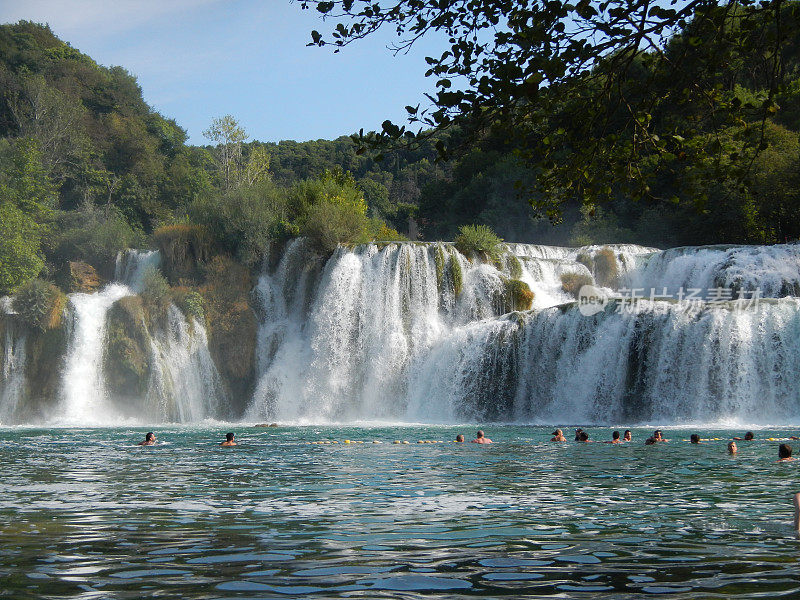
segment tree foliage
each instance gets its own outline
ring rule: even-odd
[[[313,30],[311,45],[332,45],[338,50],[387,26],[397,34],[396,52],[406,51],[423,36],[438,35],[449,39],[449,48],[439,56],[428,57],[428,76],[435,78],[436,93],[429,96],[430,106],[407,106],[410,124],[421,126],[416,131],[385,121],[381,132],[355,136],[363,144],[419,140],[457,124],[470,133],[469,140],[476,141],[488,130],[502,130],[517,154],[537,171],[533,207],[552,220],[559,220],[565,202],[610,200],[617,192],[629,197],[659,199],[652,186],[658,177],[672,175],[685,162],[700,164],[727,159],[727,168],[741,170],[735,180],[744,183],[754,155],[764,148],[765,123],[796,85],[800,3],[777,0],[685,0],[665,5],[645,0],[581,0],[577,2],[528,0],[399,0],[385,5],[364,0],[303,0],[300,4],[338,21],[327,36]],[[741,129],[727,147],[719,143],[719,134],[737,124]],[[759,91],[744,100],[737,91],[743,85]],[[686,144],[700,132],[709,134],[705,144]],[[449,150],[441,138],[435,145],[443,157]]]

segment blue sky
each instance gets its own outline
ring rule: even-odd
[[[378,129],[385,118],[404,123],[405,105],[423,102],[423,92],[432,90],[434,81],[424,78],[426,55],[442,53],[434,39],[409,54],[395,56],[385,48],[391,37],[391,30],[379,38],[365,40],[334,54],[331,48],[306,47],[312,29],[327,32],[333,23],[323,22],[315,11],[302,11],[298,3],[279,0],[0,0],[0,23],[15,22],[21,19],[48,23],[57,35],[105,66],[121,65],[137,76],[146,101],[167,117],[175,118],[189,133],[191,143],[206,143],[201,134],[214,117],[233,114],[252,138],[264,141],[330,139],[363,129]]]

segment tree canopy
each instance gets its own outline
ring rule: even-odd
[[[360,0],[303,0],[300,4],[339,22],[325,35],[313,30],[311,44],[335,46],[336,51],[383,28],[393,28],[397,36],[396,52],[405,51],[425,35],[443,35],[450,47],[439,56],[428,57],[428,76],[436,78],[436,93],[428,96],[429,106],[406,106],[414,130],[386,121],[381,132],[356,136],[361,144],[410,143],[458,124],[467,150],[490,130],[502,132],[517,155],[536,171],[533,206],[556,221],[566,200],[578,199],[590,203],[623,195],[670,202],[688,187],[666,197],[655,192],[655,179],[673,176],[687,164],[699,166],[715,163],[736,172],[738,183],[745,182],[757,153],[768,145],[767,122],[797,89],[800,4],[783,0],[674,0],[668,4],[645,0],[398,0],[386,4]],[[438,138],[437,149],[443,157],[456,146]]]

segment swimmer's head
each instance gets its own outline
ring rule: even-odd
[[[779,458],[781,459],[790,458],[792,455],[792,447],[787,444],[781,444],[779,447]]]
[[[578,440],[582,442],[585,442],[589,440],[589,436],[586,431],[581,431],[579,435]]]
[[[552,434],[552,435],[557,436],[562,436],[563,434],[562,430],[560,429],[556,429]]]
[[[623,439],[628,440],[632,439],[631,438],[631,431],[626,429],[623,435]]]
[[[699,435],[697,434],[691,434],[690,439],[691,443],[696,444],[698,444],[700,441]]]
[[[612,435],[612,439],[614,440],[618,440],[620,438],[620,434],[619,431],[613,431]]]
[[[754,439],[754,435],[752,431],[747,431],[744,437],[744,440],[749,441],[753,440]]]
[[[484,433],[482,430],[478,430],[476,436],[479,439],[484,437]]]
[[[732,441],[731,440],[728,444],[728,453],[731,454],[736,454],[737,450],[736,442]]]
[[[146,441],[153,441],[155,438],[154,433],[152,432],[148,432],[145,437]]]
[[[465,439],[463,434],[458,434],[455,441],[458,442],[464,442],[464,438]]]
[[[233,441],[235,436],[233,432],[230,432],[226,434],[226,441]]]

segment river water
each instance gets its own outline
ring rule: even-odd
[[[436,598],[557,596],[563,598],[615,597],[640,598],[664,595],[672,598],[769,597],[800,595],[800,542],[791,529],[791,495],[800,490],[800,462],[776,463],[778,443],[763,438],[792,436],[796,431],[756,430],[756,442],[740,442],[736,457],[726,455],[726,439],[744,432],[696,430],[703,438],[722,438],[695,446],[685,442],[692,430],[665,430],[670,443],[644,446],[649,430],[634,429],[634,442],[620,446],[548,442],[552,428],[494,425],[486,434],[496,442],[490,446],[450,443],[459,432],[471,439],[475,426],[419,427],[288,427],[261,429],[235,424],[239,447],[222,449],[217,445],[230,424],[156,428],[159,445],[138,448],[144,429],[0,429],[0,598]],[[610,429],[593,428],[592,439],[610,439]]]

